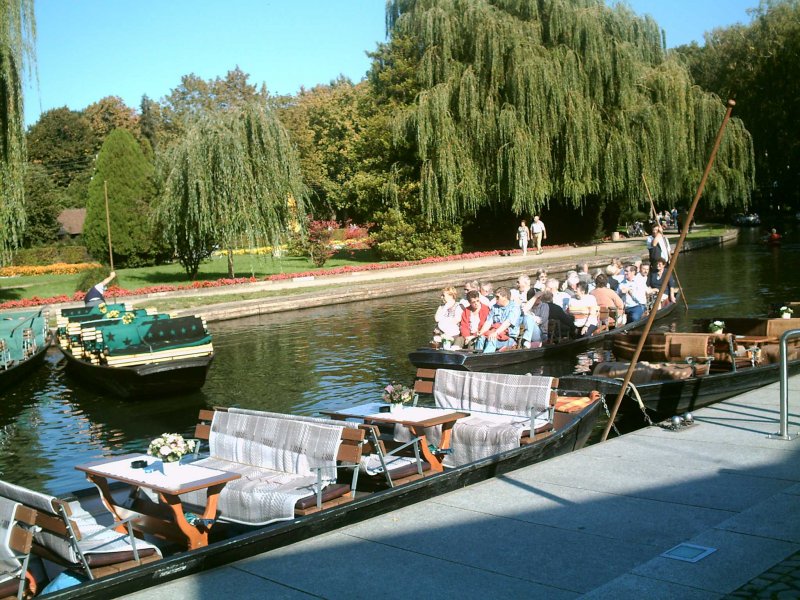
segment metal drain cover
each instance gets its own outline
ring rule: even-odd
[[[682,543],[659,555],[663,557],[682,561],[686,562],[695,563],[701,560],[717,550],[716,548],[706,547],[688,543]]]

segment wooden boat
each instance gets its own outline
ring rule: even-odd
[[[173,318],[167,314],[158,314],[142,309],[133,310],[126,304],[102,304],[96,307],[85,307],[61,310],[57,316],[57,336],[60,349],[67,361],[68,372],[91,385],[125,398],[159,396],[195,391],[203,386],[214,355],[212,342],[203,319],[195,316]]]
[[[210,529],[210,545],[191,550],[169,554],[168,546],[164,546],[164,558],[101,578],[52,593],[53,600],[63,599],[116,597],[248,557],[277,548],[427,499],[581,448],[586,442],[596,423],[602,403],[596,395],[571,412],[556,409],[553,420],[553,429],[538,435],[527,444],[511,450],[389,488],[370,492],[358,492],[350,502],[289,520],[256,527],[230,524],[220,528],[219,523]],[[96,489],[77,491],[75,495],[87,510],[98,509],[100,504]],[[126,490],[119,486],[111,492],[124,498]],[[558,393],[564,393],[564,387],[560,384]]]
[[[726,325],[724,334],[694,333],[679,333],[651,334],[645,344],[640,361],[632,379],[636,392],[631,390],[626,393],[635,402],[637,393],[651,418],[656,421],[695,410],[778,381],[780,370],[778,339],[785,330],[800,328],[800,318],[788,319],[762,319],[728,318],[723,320]],[[598,363],[591,377],[561,377],[571,389],[581,390],[596,389],[610,397],[617,395],[629,362]],[[615,338],[613,352],[617,358],[629,358],[639,339],[636,332]],[[788,343],[789,375],[800,372],[800,339]],[[711,319],[695,320],[696,329],[707,331]],[[625,415],[639,415],[630,402],[625,411]]]
[[[0,394],[24,378],[42,364],[50,344],[50,337],[47,322],[47,313],[43,310],[35,311],[21,311],[9,312],[0,314]]]
[[[453,350],[421,348],[409,354],[409,361],[417,368],[437,369],[441,368],[474,371],[499,371],[509,366],[525,363],[546,357],[564,354],[576,354],[586,348],[616,335],[642,327],[648,319],[645,317],[637,321],[597,333],[589,337],[566,339],[557,343],[549,343],[538,348],[516,349],[486,354],[470,349]],[[672,313],[677,303],[671,303],[658,311],[655,319],[663,319]]]

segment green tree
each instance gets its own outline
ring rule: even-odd
[[[413,39],[420,55],[417,80],[421,90],[410,108],[402,109],[394,127],[395,139],[416,144],[419,173],[419,202],[426,217],[439,222],[458,221],[491,204],[518,214],[536,214],[551,203],[580,207],[598,221],[609,204],[636,203],[643,198],[641,177],[644,172],[654,197],[672,203],[692,198],[725,108],[721,100],[694,85],[685,67],[665,52],[659,27],[650,18],[638,18],[624,4],[610,8],[601,0],[493,0],[392,0],[388,6],[391,35]],[[731,121],[706,190],[706,200],[719,205],[748,200],[753,180],[753,155],[751,139],[740,120]]]
[[[108,257],[108,241],[106,220],[104,184],[107,184],[113,253],[115,266],[139,266],[156,262],[163,252],[149,221],[150,205],[155,195],[154,166],[145,156],[140,145],[127,129],[116,129],[108,135],[97,158],[95,171],[90,184],[86,220],[84,226],[84,238],[87,249],[96,259],[102,260]]]
[[[26,66],[34,63],[35,21],[33,0],[3,0],[0,4],[0,264],[5,264],[10,259],[11,251],[20,244],[25,225],[24,194],[23,181],[26,158],[26,148],[24,132],[22,77]]]
[[[695,44],[678,48],[698,84],[722,96],[731,96],[737,100],[736,111],[752,133],[755,150],[757,189],[755,199],[763,208],[776,208],[782,204],[791,204],[795,210],[800,209],[800,123],[792,111],[794,102],[800,93],[800,0],[768,0],[751,11],[752,23],[716,29],[706,35],[704,48]]]
[[[94,166],[93,162],[99,143],[88,119],[79,112],[62,107],[47,111],[41,115],[40,119],[29,129],[27,137],[29,160],[44,167],[58,187],[66,189],[74,182],[81,182],[87,184]]]
[[[221,111],[207,112],[198,117],[185,136],[164,155],[160,168],[163,182],[162,194],[155,213],[156,221],[166,240],[172,247],[190,277],[195,278],[200,262],[210,254],[215,244],[231,249],[243,244],[254,246],[265,244],[278,245],[285,238],[294,215],[303,214],[306,194],[299,171],[298,158],[285,129],[274,114],[254,102],[241,107],[234,106]],[[232,277],[232,265],[229,260],[229,272]],[[294,210],[290,206],[293,198],[295,203]]]
[[[126,129],[137,135],[139,130],[139,116],[133,108],[128,107],[119,96],[108,96],[96,102],[91,104],[84,109],[83,113],[90,125],[98,144],[97,150],[104,139],[115,129]]]
[[[28,163],[25,174],[26,216],[27,225],[23,241],[23,246],[28,247],[53,243],[57,240],[60,227],[57,218],[61,209],[63,193],[55,186],[43,166]]]

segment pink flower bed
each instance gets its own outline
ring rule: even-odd
[[[373,263],[365,265],[352,265],[301,272],[275,274],[260,279],[266,281],[279,281],[311,276],[317,277],[396,268],[494,256],[511,256],[522,253],[520,249],[514,250],[499,250],[476,252],[440,257],[430,257],[415,261],[400,261],[388,263]],[[248,278],[223,278],[211,281],[203,280],[181,285],[160,285],[144,287],[130,290],[114,286],[107,291],[106,296],[113,298],[118,298],[156,293],[220,287],[258,282],[258,278],[250,277]],[[0,309],[13,309],[83,300],[85,293],[80,290],[71,296],[63,295],[47,298],[34,297],[20,300],[12,300],[0,303]],[[556,248],[550,245],[549,249]]]

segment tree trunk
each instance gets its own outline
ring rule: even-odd
[[[232,279],[235,277],[234,269],[233,256],[233,251],[228,248],[227,253],[228,277]]]

